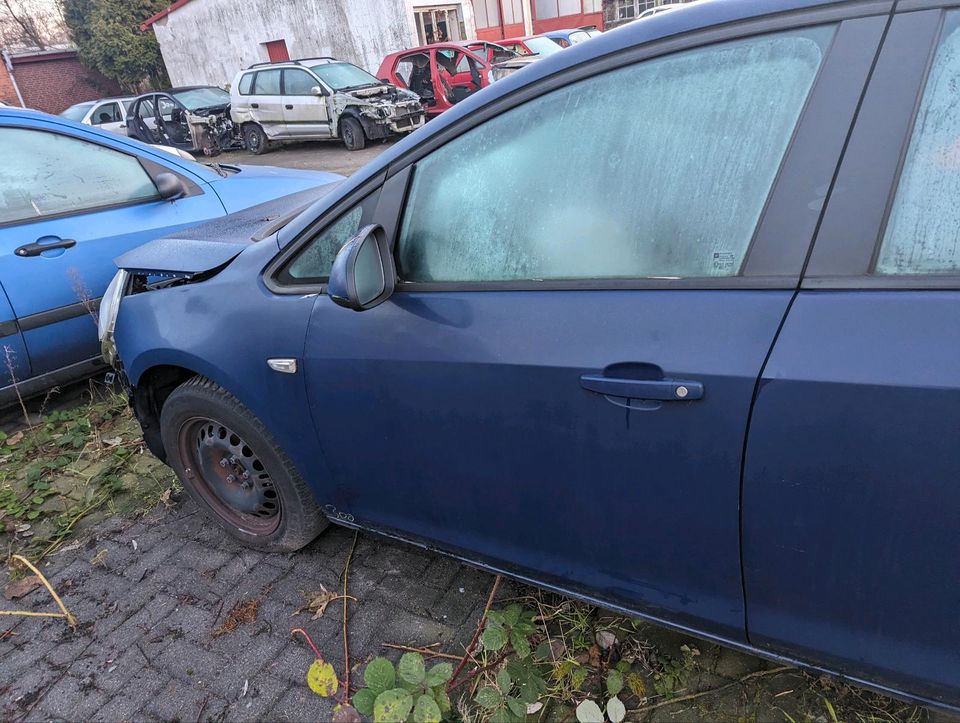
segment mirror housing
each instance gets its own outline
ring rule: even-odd
[[[311,93],[316,96],[324,96],[325,92],[321,86],[318,85],[311,88]]]
[[[332,266],[327,286],[327,293],[336,304],[357,311],[362,311],[375,307],[391,296],[395,288],[396,272],[394,261],[382,227],[374,223],[363,227],[346,242],[337,254]]]
[[[160,172],[154,179],[155,184],[159,195],[162,200],[173,201],[186,195],[187,190],[182,180],[175,174],[168,172]]]

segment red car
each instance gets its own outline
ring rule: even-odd
[[[408,89],[419,95],[429,117],[436,116],[473,93],[490,84],[493,80],[492,67],[487,50],[480,47],[491,44],[478,41],[474,43],[447,42],[409,49],[388,55],[382,62],[377,74],[378,78],[389,82],[399,87]],[[478,46],[483,58],[467,48],[470,44]]]
[[[561,51],[563,48],[547,36],[542,35],[534,35],[510,38],[499,41],[499,45],[513,51],[522,56],[531,55],[536,55],[541,57]]]

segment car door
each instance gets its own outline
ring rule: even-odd
[[[30,362],[22,334],[17,323],[16,317],[5,292],[0,284],[0,365],[0,390],[7,386],[16,384],[31,377]]]
[[[137,157],[121,138],[112,146],[96,135],[56,123],[35,120],[28,122],[9,122],[0,128],[0,152],[7,161],[0,169],[2,200],[0,207],[0,277],[24,340],[34,376],[97,357],[99,352],[94,314],[99,299],[116,270],[113,259],[125,251],[168,232],[225,213],[217,196],[179,166],[168,166],[155,156]],[[186,196],[173,201],[160,201],[153,178],[159,172],[173,172],[186,183]]]
[[[829,202],[802,287],[764,370],[749,434],[744,481],[744,567],[750,641],[773,652],[800,651],[850,675],[956,705],[960,700],[960,651],[958,515],[960,511],[960,263],[958,196],[960,192],[960,117],[956,110],[960,60],[960,11],[929,10],[900,14],[893,20]]]
[[[287,132],[284,121],[281,78],[282,69],[277,68],[259,70],[254,79],[252,93],[248,99],[252,117],[259,123],[269,138],[284,136]]]
[[[283,118],[287,133],[292,137],[303,136],[315,138],[331,137],[332,133],[326,98],[322,91],[321,83],[307,70],[296,68],[285,68],[282,73],[283,91]],[[314,92],[315,87],[321,89],[321,93]]]
[[[108,101],[100,104],[93,109],[90,116],[90,124],[103,130],[118,133],[125,135],[125,122],[124,117],[121,111],[119,102],[115,101]]]
[[[332,476],[324,503],[330,513],[558,586],[734,639],[744,639],[739,532],[741,454],[754,385],[795,288],[820,209],[820,195],[832,174],[884,24],[881,17],[716,42],[691,35],[683,51],[644,47],[600,71],[594,66],[551,90],[538,86],[508,108],[480,109],[393,173],[379,193],[348,209],[326,231],[291,251],[279,278],[291,293],[305,293],[326,274],[332,249],[361,224],[378,222],[395,245],[398,288],[388,301],[358,315],[318,295],[302,359],[313,418]]]

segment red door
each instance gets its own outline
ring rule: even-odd
[[[285,40],[281,39],[264,43],[268,54],[269,61],[274,62],[281,62],[290,60],[289,52],[286,45]]]

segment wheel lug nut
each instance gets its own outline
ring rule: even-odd
[[[248,471],[244,471],[241,476],[242,479],[244,480],[248,480],[250,476],[249,472]]]
[[[228,463],[226,458],[222,458],[219,463],[222,468],[226,468]]]
[[[226,477],[226,481],[229,483],[233,483],[236,481],[236,477],[232,474]]]

